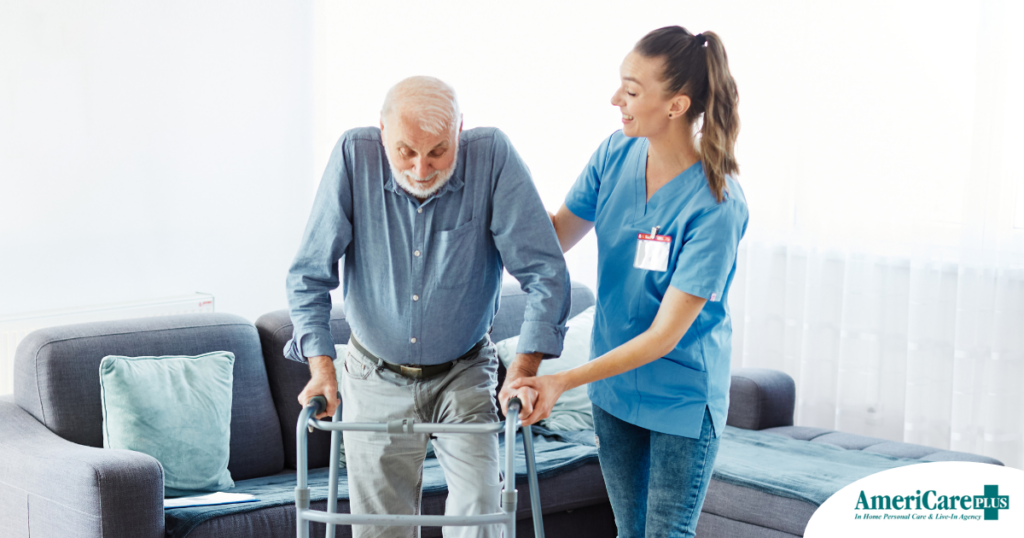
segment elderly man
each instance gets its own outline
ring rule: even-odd
[[[333,342],[329,328],[330,290],[339,286],[338,260],[344,257],[345,314],[352,329],[342,384],[343,421],[378,422],[407,418],[422,422],[472,423],[497,421],[493,392],[497,382],[497,355],[488,333],[497,308],[503,267],[516,276],[529,296],[518,349],[499,397],[504,407],[512,393],[507,384],[519,377],[534,375],[542,358],[560,355],[569,307],[569,280],[558,241],[526,167],[504,134],[493,127],[463,131],[455,92],[440,79],[413,76],[389,90],[381,114],[381,128],[359,128],[346,132],[335,146],[321,182],[301,245],[286,282],[295,332],[284,353],[291,359],[310,362],[311,380],[298,399],[304,404],[317,393],[328,397],[327,416],[338,406]],[[428,438],[423,435],[344,432],[352,513],[418,514],[420,507],[422,470]],[[432,443],[450,489],[445,513],[464,515],[499,512],[500,487],[497,440],[494,436],[438,434]],[[537,402],[533,391],[524,394],[523,420],[531,422],[546,415],[553,402]],[[413,528],[356,526],[356,536],[415,536]],[[446,527],[444,536],[499,536],[496,528]]]

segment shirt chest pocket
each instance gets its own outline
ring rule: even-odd
[[[478,251],[481,247],[480,234],[477,218],[474,218],[452,230],[434,232],[431,242],[431,251],[428,256],[429,271],[427,275],[428,281],[435,287],[441,289],[452,289],[464,287],[470,284],[475,270],[483,269],[475,266],[475,261],[482,259]]]

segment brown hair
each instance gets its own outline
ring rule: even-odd
[[[704,170],[710,187],[718,202],[724,201],[724,193],[728,190],[725,178],[726,174],[737,174],[739,169],[734,153],[734,148],[739,129],[738,96],[735,82],[729,70],[726,52],[718,35],[710,31],[695,35],[680,26],[670,26],[651,31],[637,43],[635,50],[647,58],[665,58],[665,68],[662,78],[667,84],[667,91],[673,95],[680,93],[687,95],[692,103],[685,116],[691,126],[703,114],[700,149]]]

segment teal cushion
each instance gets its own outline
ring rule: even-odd
[[[230,453],[230,430],[234,355],[229,352],[212,352],[197,356],[130,357],[105,356],[100,363],[100,376],[103,419],[103,440],[105,448],[126,449],[151,455],[159,461],[164,471],[165,495],[174,497],[198,492],[221,491],[233,487],[234,483],[227,467]]]
[[[543,360],[537,375],[548,375],[567,370],[586,363],[589,359],[591,336],[595,307],[591,306],[567,322],[567,331],[564,341],[562,355],[558,358]],[[587,394],[586,384],[563,393],[554,406],[549,417],[538,424],[551,430],[566,431],[594,429],[592,405]],[[515,336],[501,341],[496,344],[498,355],[506,369],[515,357],[519,337]]]

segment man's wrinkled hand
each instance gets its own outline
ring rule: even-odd
[[[299,402],[304,408],[314,396],[321,395],[327,399],[327,409],[316,416],[317,419],[332,417],[339,404],[337,379],[333,361],[330,356],[316,356],[308,359],[312,377],[298,397]]]
[[[523,419],[523,425],[530,425],[549,417],[553,407],[559,398],[569,387],[560,374],[535,377],[521,377],[508,384],[508,388],[515,392],[532,391],[537,394],[537,398],[533,405],[532,413]]]
[[[530,425],[534,422],[529,422],[525,420],[533,414],[538,397],[537,391],[531,387],[526,387],[514,389],[511,386],[514,381],[520,377],[536,375],[542,359],[542,353],[529,353],[527,354],[518,354],[509,366],[503,386],[498,396],[503,414],[508,415],[508,401],[514,396],[518,396],[522,403],[519,416],[524,425]]]
[[[511,383],[507,378],[498,396],[503,414],[507,416],[508,412],[508,402],[513,397],[518,397],[522,403],[519,416],[524,425],[529,425],[524,420],[532,414],[538,395],[537,391],[529,387],[525,387],[521,389],[513,389],[510,387]]]

